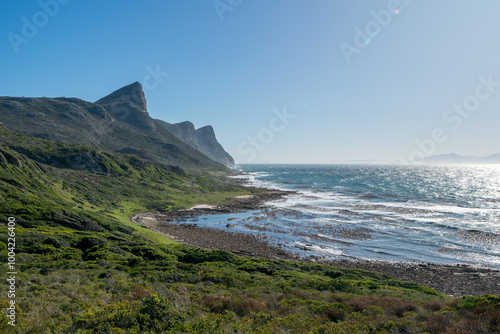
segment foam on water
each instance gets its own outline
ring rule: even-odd
[[[256,187],[298,191],[292,196],[267,204],[272,209],[299,212],[302,216],[296,214],[276,217],[268,224],[281,233],[267,234],[267,240],[277,243],[284,240],[295,242],[284,246],[292,250],[303,243],[309,244],[307,251],[299,250],[304,254],[332,257],[344,256],[393,261],[418,261],[442,263],[466,263],[500,268],[500,168],[496,166],[388,166],[334,165],[328,166],[280,165],[241,166],[243,170],[255,171],[238,178],[247,179],[250,185]],[[259,219],[261,223],[269,218],[264,212]]]
[[[330,247],[321,246],[309,243],[297,242],[296,241],[296,245],[301,248],[305,248],[307,249],[315,252],[322,255],[338,256],[342,255],[342,251],[338,249]]]

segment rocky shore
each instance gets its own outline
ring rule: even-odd
[[[230,203],[215,206],[207,205],[199,205],[187,210],[181,210],[143,213],[136,215],[131,218],[133,222],[157,231],[175,240],[185,244],[208,249],[219,249],[229,251],[239,255],[244,255],[254,257],[259,257],[273,259],[300,260],[300,257],[294,254],[273,246],[255,236],[241,233],[236,233],[210,228],[198,226],[194,224],[184,223],[179,224],[174,222],[184,221],[202,215],[230,213],[235,213],[247,210],[254,210],[260,208],[264,202],[279,199],[290,193],[282,191],[266,191],[257,195],[239,196],[232,199]],[[229,221],[227,225],[231,225]]]
[[[451,296],[457,297],[465,295],[471,295],[480,296],[485,294],[500,295],[500,271],[491,269],[485,269],[462,265],[444,265],[425,263],[412,263],[402,262],[396,263],[379,261],[351,260],[339,260],[337,261],[325,261],[325,263],[344,268],[355,268],[377,272],[396,278],[403,281],[407,281],[426,286]]]
[[[500,270],[484,269],[461,265],[455,266],[404,262],[396,263],[379,261],[351,260],[344,260],[326,261],[315,256],[303,257],[273,246],[253,235],[225,231],[212,228],[202,227],[192,224],[179,222],[201,215],[229,213],[260,209],[265,202],[278,199],[290,193],[281,191],[266,191],[254,196],[241,196],[233,199],[230,203],[214,206],[200,206],[185,210],[143,213],[136,215],[131,218],[135,223],[157,231],[173,239],[185,244],[208,249],[219,249],[232,252],[238,255],[275,259],[301,261],[311,261],[323,263],[345,268],[355,268],[377,272],[393,277],[397,279],[423,285],[452,296],[492,294],[500,295]]]

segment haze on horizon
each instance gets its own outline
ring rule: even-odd
[[[190,120],[197,127],[212,125],[220,142],[238,163],[324,163],[354,160],[372,160],[392,161],[427,155],[453,153],[482,156],[499,153],[500,95],[500,47],[495,43],[500,26],[500,1],[486,0],[476,3],[464,0],[422,1],[400,0],[350,1],[262,0],[168,1],[152,0],[146,4],[135,1],[108,1],[29,0],[21,2],[9,2],[1,5],[0,30],[4,36],[0,44],[1,70],[0,96],[20,96],[75,97],[94,101],[122,86],[139,80],[145,89],[150,116],[172,123]]]

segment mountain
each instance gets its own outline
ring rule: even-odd
[[[112,93],[93,103],[76,98],[48,98],[0,97],[0,120],[8,129],[41,138],[66,143],[95,145],[110,151],[136,155],[147,160],[179,166],[186,168],[208,168],[220,170],[227,170],[223,164],[215,161],[177,137],[162,126],[156,126],[159,121],[151,118],[148,113],[145,96],[141,85],[137,81]]]
[[[154,122],[147,112],[147,106],[144,92],[140,83],[136,82],[115,91],[95,102],[97,104],[105,108],[113,117],[134,127],[141,131],[154,131],[155,129]]]
[[[208,156],[217,161],[221,161],[227,166],[234,167],[234,160],[224,149],[221,144],[217,141],[214,130],[211,125],[207,125],[196,130],[196,135],[199,145],[199,150],[204,153]]]
[[[500,163],[500,153],[496,154],[490,155],[482,159],[483,162],[486,163],[496,163],[494,164]]]
[[[166,129],[187,144],[201,152],[213,160],[217,161],[229,167],[234,167],[234,160],[224,149],[217,140],[213,129],[210,125],[197,129],[196,130],[192,123],[188,121],[172,124],[159,120],[155,120],[156,124]]]
[[[449,154],[445,154],[437,155],[430,156],[425,158],[423,162],[427,163],[450,164],[486,164],[491,163],[493,164],[500,163],[500,153],[492,155],[486,157],[472,156],[464,156],[454,153]]]
[[[424,158],[424,162],[429,163],[442,163],[446,164],[451,163],[449,164],[471,163],[477,163],[481,159],[480,157],[472,156],[463,156],[458,154],[452,153],[451,154],[447,154],[435,155]]]

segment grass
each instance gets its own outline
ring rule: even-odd
[[[133,215],[139,213],[143,211],[133,206],[131,208],[132,210],[126,208],[130,207],[125,203],[121,203],[122,209],[118,209],[114,210],[112,216],[123,225],[135,229],[134,234],[152,242],[158,244],[165,245],[169,245],[177,244],[179,243],[157,232],[133,223],[129,218]]]
[[[0,262],[7,262],[6,229],[7,217],[16,216],[16,256],[17,268],[16,299],[17,327],[8,326],[6,317],[0,317],[0,332],[5,333],[340,333],[494,333],[500,331],[500,296],[492,296],[452,298],[426,287],[399,281],[381,274],[355,269],[343,269],[319,264],[246,258],[218,250],[205,250],[179,244],[152,230],[138,226],[129,220],[130,215],[147,210],[165,210],[226,202],[233,196],[255,193],[259,190],[239,187],[224,183],[218,175],[188,173],[178,168],[142,160],[132,156],[112,153],[93,148],[52,143],[2,130],[0,136]],[[85,156],[89,152],[95,161],[88,161],[88,168],[63,167],[53,161],[67,161],[66,157]],[[7,308],[6,284],[2,284],[0,298],[0,304],[3,309]],[[196,186],[183,186],[195,177]],[[92,169],[96,162],[101,163],[101,171]]]

